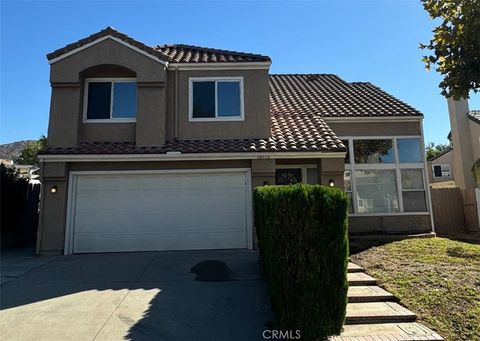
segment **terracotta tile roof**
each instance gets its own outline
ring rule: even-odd
[[[269,62],[271,61],[270,57],[257,54],[247,53],[228,50],[224,50],[183,44],[175,44],[171,45],[159,45],[154,48],[169,56],[170,62],[181,63],[213,63],[220,62],[224,63],[235,62]]]
[[[271,62],[270,57],[261,55],[227,50],[223,50],[197,46],[181,44],[167,45],[159,45],[155,47],[148,46],[118,31],[111,27],[108,27],[100,31],[76,42],[59,49],[47,55],[47,59],[51,60],[103,37],[110,35],[128,43],[164,61],[183,63],[204,63],[227,62]]]
[[[163,146],[153,147],[137,147],[133,143],[121,142],[83,142],[74,147],[49,147],[40,154],[162,154],[177,151],[184,153],[215,153],[256,152],[334,152],[345,151],[345,147],[323,120],[316,115],[303,115],[283,113],[276,113],[271,116],[271,126],[272,136],[268,139],[243,139],[221,140],[169,140]]]
[[[423,116],[420,112],[412,107],[387,93],[381,89],[367,82],[359,82],[349,83],[332,74],[279,74],[270,76],[270,104],[273,111],[283,111],[318,114],[323,117],[367,117],[390,116]]]
[[[480,110],[472,110],[467,114],[468,118],[477,123],[480,124]]]
[[[58,49],[48,54],[46,59],[51,60],[71,51],[78,48],[83,46],[96,40],[109,35],[115,37],[136,47],[164,61],[169,61],[169,57],[160,51],[155,49],[140,42],[120,32],[110,26],[98,32],[76,42],[65,46],[65,47]]]

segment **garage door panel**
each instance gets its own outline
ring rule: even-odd
[[[73,242],[74,252],[99,252],[227,248],[247,248],[247,191],[244,171],[233,173],[214,173],[107,175],[78,175],[74,212]]]

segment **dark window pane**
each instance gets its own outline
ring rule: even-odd
[[[426,207],[425,192],[423,191],[410,191],[406,192],[403,192],[403,197],[404,211],[407,212],[425,212],[427,211]]]
[[[240,98],[240,82],[217,82],[217,90],[218,112],[218,116],[229,117],[241,117]]]
[[[389,139],[385,140],[354,140],[354,157],[355,163],[394,163],[394,154],[392,146],[392,140]]]
[[[192,118],[215,118],[215,82],[193,82],[193,95],[193,109]]]
[[[301,169],[277,169],[276,172],[276,179],[275,181],[276,185],[286,185],[298,183],[303,181],[302,180]]]
[[[342,140],[342,143],[345,145],[346,149],[345,163],[348,164],[350,164],[350,160],[349,145],[349,140]]]
[[[442,173],[441,166],[439,165],[435,165],[434,168],[434,176],[437,177],[442,177]]]
[[[110,113],[111,83],[107,82],[90,82],[88,88],[87,119],[110,119]]]
[[[406,163],[418,163],[422,161],[420,149],[420,142],[418,138],[410,138],[408,139],[398,139],[397,142],[399,157],[399,162]]]
[[[113,109],[112,118],[134,118],[136,115],[136,83],[130,82],[121,82],[117,83],[114,83],[113,102]]]

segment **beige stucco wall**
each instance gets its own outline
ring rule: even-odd
[[[480,157],[480,124],[471,120],[469,120],[469,126],[472,149],[473,153],[474,161],[478,158]]]
[[[327,123],[337,136],[343,137],[354,136],[375,136],[416,135],[421,135],[422,132],[421,127],[421,121],[415,122],[369,122],[367,118],[364,122],[353,122],[346,120],[343,122],[331,122],[327,119],[325,119]]]
[[[453,158],[453,151],[450,151],[445,154],[439,157],[432,161],[428,161],[427,166],[429,183],[432,183],[446,181],[450,181],[454,179]],[[437,178],[434,177],[433,168],[434,165],[441,165],[443,164],[448,164],[450,165],[450,169],[451,177]]]
[[[450,98],[447,101],[448,106],[451,129],[453,149],[453,167],[455,174],[455,185],[463,189],[468,188],[475,188],[476,184],[471,170],[474,160],[474,155],[473,151],[475,139],[471,134],[471,125],[472,121],[466,116],[469,111],[468,101],[464,100],[456,101]]]
[[[178,101],[178,115],[175,119],[175,110],[172,111],[170,106],[168,123],[177,121],[177,138],[182,139],[222,139],[245,138],[268,138],[270,134],[269,91],[269,81],[268,70],[236,70],[204,71],[180,70],[177,77],[174,70],[168,72],[173,74],[168,78],[178,79],[178,90],[176,98]],[[189,77],[243,77],[244,89],[244,121],[189,122]],[[169,100],[175,100],[175,87],[169,84]],[[169,132],[175,134],[175,131]]]
[[[251,176],[252,188],[263,186],[266,182],[270,185],[275,183],[275,170],[276,164],[318,164],[319,178],[327,186],[330,178],[334,178],[338,187],[343,188],[343,159],[325,159],[321,161],[317,159],[295,160],[255,160],[205,161],[137,162],[75,162],[71,163],[51,162],[43,163],[42,174],[43,187],[41,212],[39,220],[39,228],[37,249],[40,254],[59,254],[63,253],[65,233],[68,184],[68,174],[72,171],[100,171],[133,170],[194,169],[239,168],[251,169]],[[55,194],[50,193],[50,188],[55,185],[59,188]],[[326,176],[321,172],[325,168]]]
[[[50,76],[52,87],[51,107],[48,134],[48,144],[55,146],[72,146],[81,141],[134,141],[140,146],[159,145],[165,141],[166,107],[166,70],[164,65],[115,41],[108,39],[87,48],[58,61],[51,65]],[[84,79],[89,77],[126,76],[118,70],[122,68],[129,71],[128,76],[135,76],[138,85],[137,94],[137,123],[83,123],[84,89]],[[115,72],[110,70],[116,68]]]
[[[349,231],[350,235],[359,234],[410,234],[427,233],[431,232],[431,222],[430,215],[427,214],[423,215],[413,215],[369,216],[349,216]]]

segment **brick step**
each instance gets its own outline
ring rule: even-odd
[[[354,273],[347,273],[347,278],[349,286],[363,286],[374,285],[376,284],[376,280],[372,277],[362,272],[358,272]]]
[[[416,315],[412,312],[395,302],[369,302],[365,303],[349,303],[347,306],[345,325],[354,324],[368,324],[389,323],[414,322],[416,319]]]
[[[362,272],[365,270],[362,267],[356,264],[349,262],[348,265],[348,273]]]
[[[376,341],[384,340],[413,341],[441,341],[444,339],[430,329],[418,323],[413,322],[411,323],[393,323],[371,324],[346,325],[340,336],[330,337],[329,341],[363,341],[367,340]]]
[[[348,290],[348,303],[369,302],[377,302],[394,301],[396,300],[395,296],[383,289],[377,286],[350,286]]]

